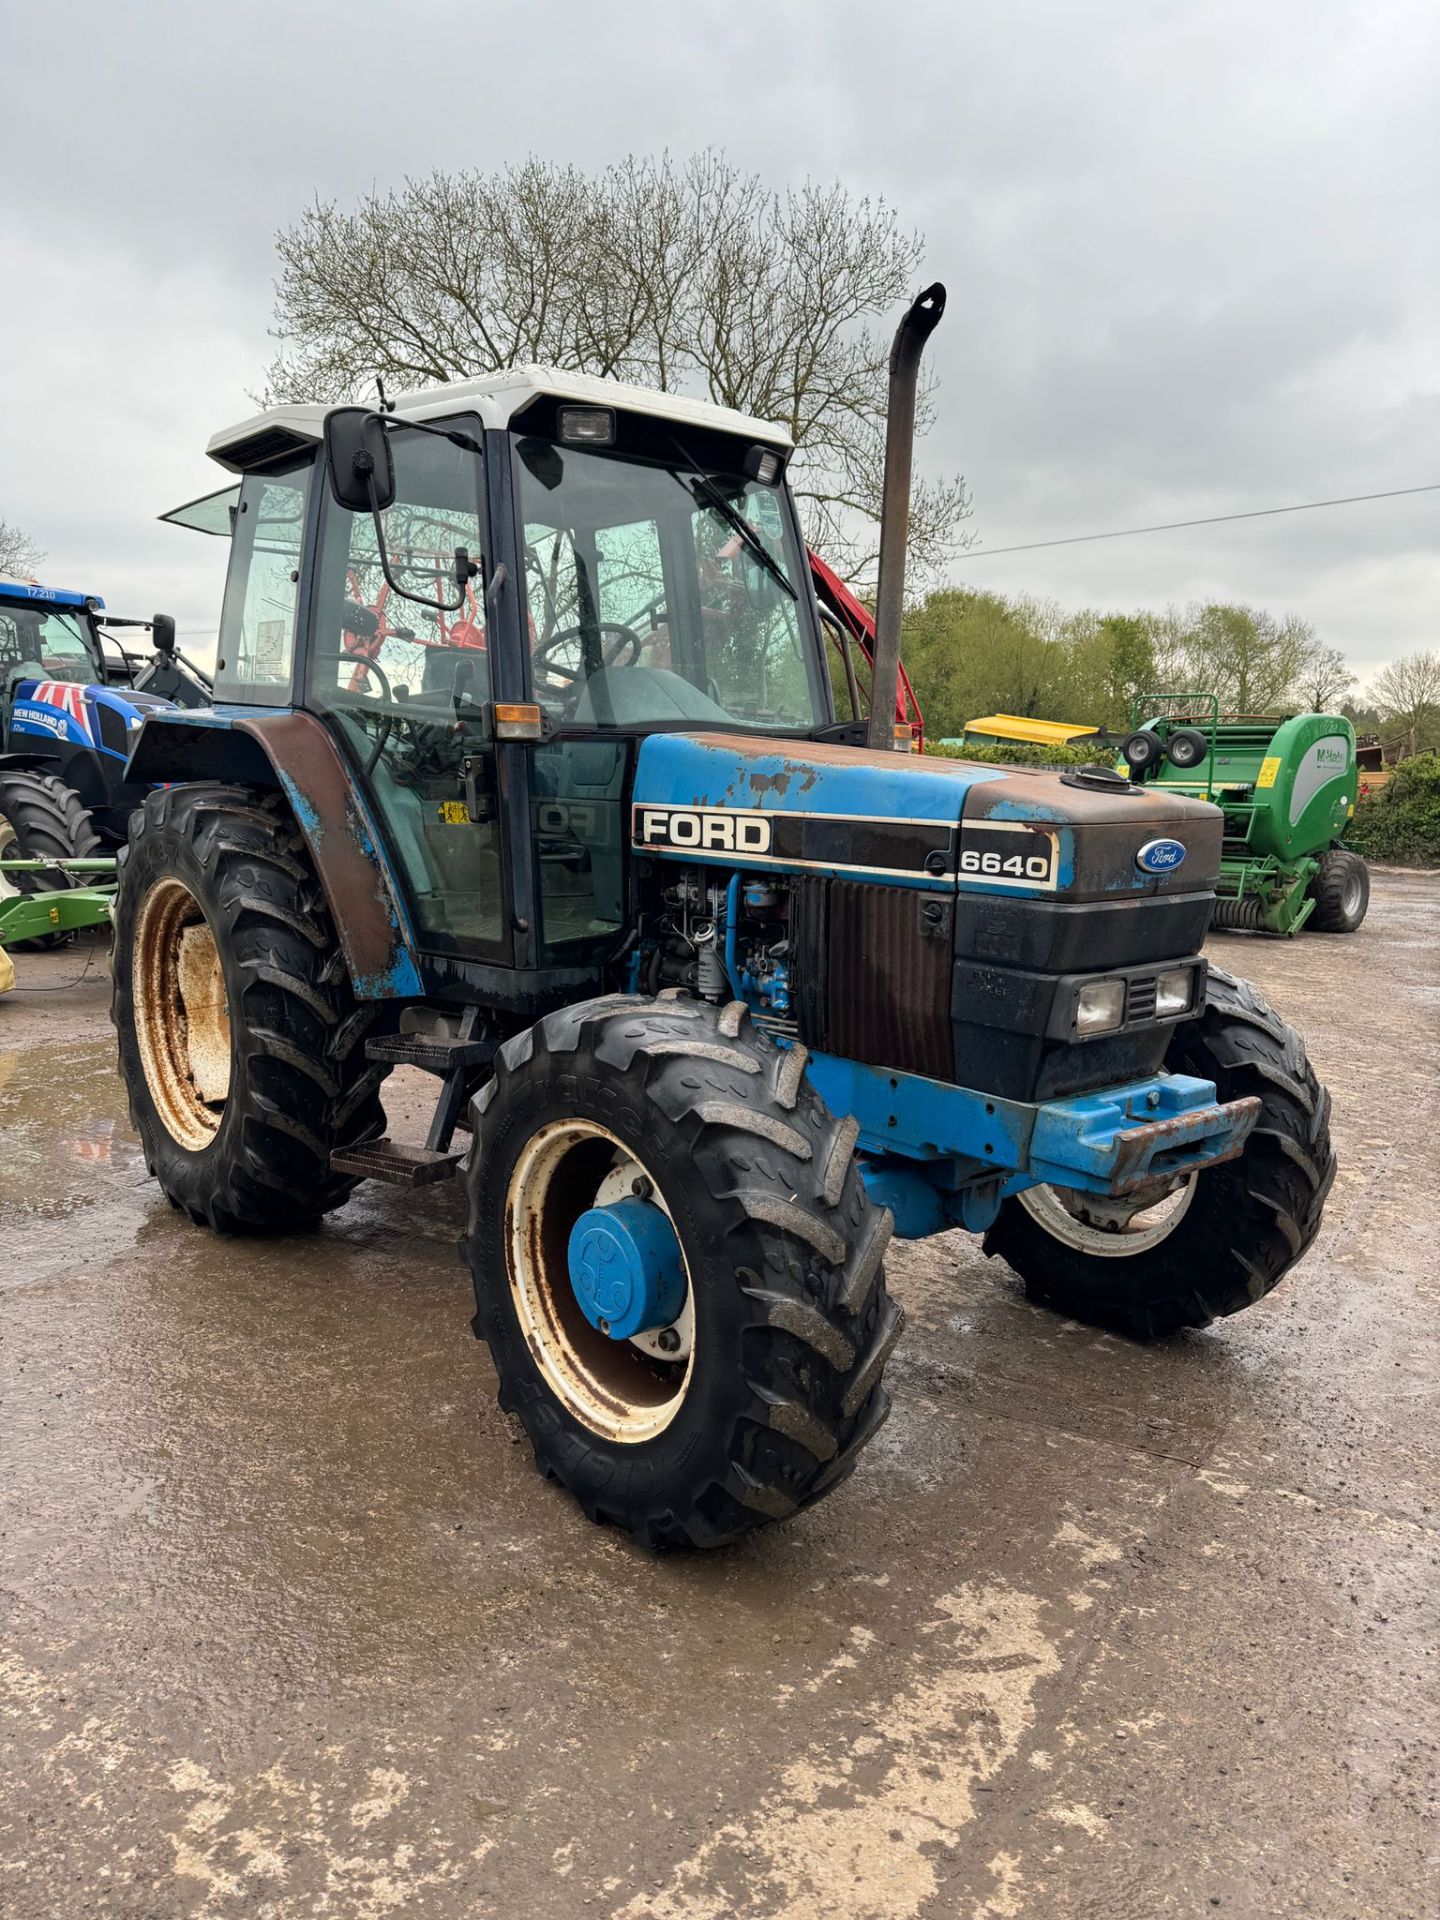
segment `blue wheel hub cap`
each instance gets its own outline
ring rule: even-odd
[[[569,1276],[577,1301],[590,1324],[615,1340],[626,1340],[639,1333],[667,1326],[677,1318],[685,1301],[686,1282],[678,1238],[668,1217],[659,1206],[638,1198],[625,1198],[609,1206],[592,1208],[581,1215],[572,1229],[568,1245]]]

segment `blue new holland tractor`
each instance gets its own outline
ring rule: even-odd
[[[202,704],[209,698],[207,678],[175,650],[174,621],[160,614],[153,621],[111,620],[105,626],[152,629],[156,651],[148,661],[131,657],[101,627],[102,599],[78,592],[0,581],[0,860],[91,860],[125,839],[131,812],[144,793],[126,778],[129,753],[145,714],[162,707]],[[15,891],[52,890],[72,884],[70,868],[48,867],[28,874],[0,874],[0,898]],[[54,944],[70,934],[41,937],[39,944]]]
[[[1250,988],[1201,956],[1222,851],[1219,809],[1097,768],[1058,773],[931,760],[896,748],[893,722],[916,368],[944,290],[927,290],[896,334],[870,717],[838,715],[787,471],[786,432],[719,407],[561,372],[526,367],[401,398],[386,411],[281,405],[213,438],[209,452],[238,478],[214,708],[148,715],[128,767],[146,796],[121,856],[113,1007],[123,1073],[150,1169],[177,1209],[221,1232],[307,1227],[369,1178],[414,1186],[463,1178],[479,1334],[538,1460],[590,1513],[657,1547],[718,1543],[809,1505],[843,1481],[889,1407],[882,1374],[902,1325],[883,1273],[889,1239],[965,1227],[1059,1310],[1148,1335],[1202,1325],[1264,1296],[1311,1244],[1333,1172],[1327,1104],[1297,1037]],[[387,1138],[382,1083],[402,1062],[435,1075],[438,1097],[424,1143]]]

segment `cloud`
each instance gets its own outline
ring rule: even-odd
[[[1440,22],[1430,1],[1176,0],[1162,9],[1134,0],[984,0],[877,11],[870,0],[726,11],[570,3],[254,4],[242,9],[57,0],[7,23],[7,341],[1,510],[49,549],[48,577],[99,591],[132,612],[167,604],[193,634],[216,624],[222,545],[153,525],[155,513],[222,480],[202,452],[212,430],[245,412],[268,359],[272,233],[317,195],[346,199],[431,167],[494,166],[529,152],[596,165],[632,150],[720,145],[777,181],[838,174],[856,191],[883,194],[928,235],[928,267],[950,284],[950,312],[933,345],[942,409],[921,464],[966,471],[987,545],[1440,480],[1433,92]],[[1365,671],[1396,652],[1440,642],[1440,495],[1245,525],[962,564],[960,577],[1081,606],[1238,598],[1305,615]]]

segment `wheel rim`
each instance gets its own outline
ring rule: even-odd
[[[1182,1186],[1123,1220],[1117,1215],[1107,1219],[1101,1209],[1087,1215],[1084,1205],[1093,1198],[1075,1191],[1045,1185],[1023,1189],[1018,1197],[1023,1208],[1052,1238],[1078,1252],[1100,1258],[1119,1259],[1134,1257],[1162,1243],[1175,1231],[1192,1203],[1197,1177],[1193,1172]]]
[[[672,1423],[684,1401],[693,1374],[695,1347],[693,1291],[687,1263],[685,1305],[672,1327],[658,1331],[677,1336],[676,1357],[667,1360],[654,1333],[619,1342],[600,1333],[584,1316],[571,1283],[567,1248],[572,1226],[588,1208],[606,1205],[638,1179],[649,1181],[655,1203],[670,1212],[650,1171],[616,1136],[592,1121],[569,1119],[547,1123],[526,1143],[512,1173],[507,1194],[505,1232],[507,1276],[515,1309],[530,1349],[552,1393],[577,1420],[605,1439],[633,1445],[654,1437]]]
[[[55,868],[22,874],[0,873],[0,899],[21,897],[38,892],[63,890],[75,884],[62,868]],[[26,859],[40,857],[26,852],[20,841],[18,830],[8,817],[0,815],[0,860]]]
[[[140,904],[132,950],[133,996],[136,1035],[145,1079],[156,1111],[175,1141],[190,1151],[204,1150],[217,1134],[230,1088],[231,1032],[224,982],[214,933],[193,895],[179,880],[167,879],[153,885]]]
[[[7,817],[0,816],[0,860],[20,858],[17,848],[18,837],[14,827]],[[18,883],[19,877],[0,871],[0,899],[14,898],[19,896],[22,890]]]
[[[1358,914],[1361,904],[1362,888],[1360,875],[1352,870],[1347,876],[1342,894],[1342,911],[1345,917],[1352,918]]]

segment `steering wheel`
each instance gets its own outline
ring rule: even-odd
[[[578,625],[559,630],[534,650],[533,667],[535,671],[573,686],[589,677],[586,669],[572,669],[555,661],[550,657],[563,645],[585,638],[585,629]],[[621,637],[608,647],[601,647],[600,668],[607,669],[622,663],[631,664],[638,658],[644,643],[641,635],[624,623],[611,620],[602,620],[597,623],[600,633],[615,633]]]
[[[375,660],[348,654],[344,658],[354,658],[356,670],[349,691],[359,694],[363,697],[372,697],[392,705],[396,704],[395,695],[384,669]],[[370,681],[371,674],[380,682],[378,692],[373,688]],[[355,679],[364,675],[358,688],[354,683]]]

